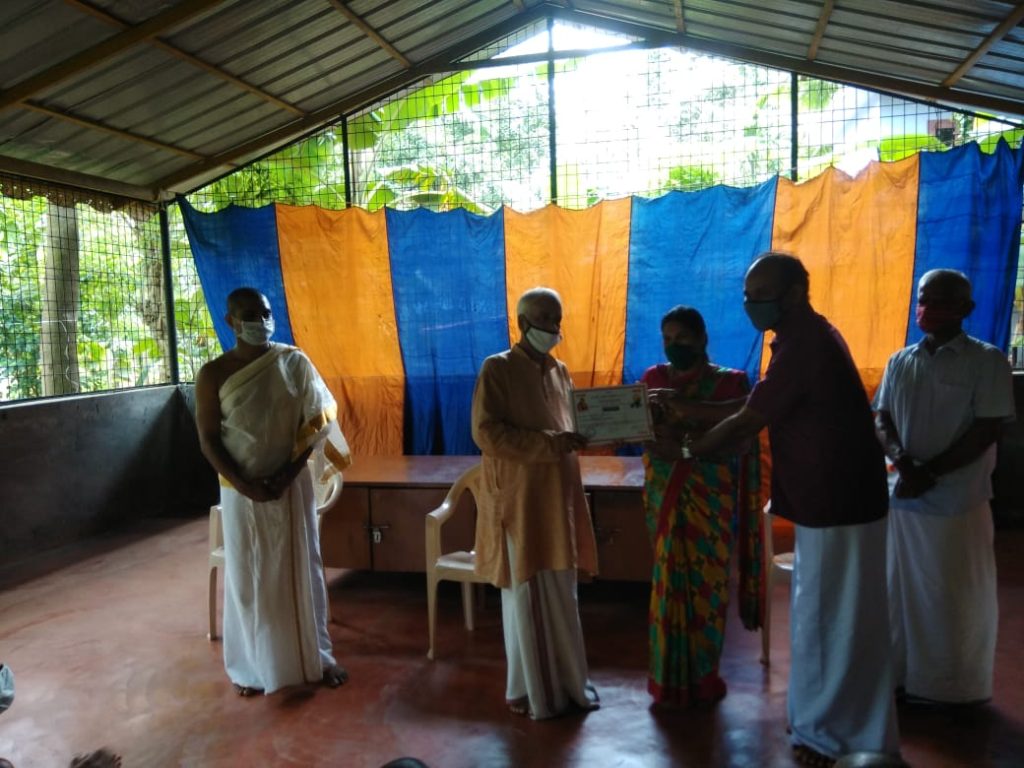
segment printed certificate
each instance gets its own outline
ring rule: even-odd
[[[599,444],[615,442],[636,442],[654,439],[652,421],[648,405],[646,384],[640,384],[572,390],[570,397],[575,430],[589,439],[590,444]]]

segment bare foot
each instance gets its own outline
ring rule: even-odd
[[[529,702],[528,697],[522,697],[522,698],[511,700],[506,700],[506,704],[509,710],[514,714],[522,716],[530,716]]]
[[[323,683],[331,688],[335,688],[339,687],[347,682],[349,678],[347,670],[339,665],[336,664],[324,670],[323,675]]]
[[[237,694],[242,697],[250,697],[264,693],[263,689],[241,685],[233,683],[233,686]]]
[[[70,768],[120,768],[121,764],[121,757],[115,754],[107,748],[102,748],[86,755],[79,755],[74,757],[70,764]]]

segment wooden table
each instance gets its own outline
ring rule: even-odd
[[[326,567],[420,572],[424,570],[424,516],[437,507],[460,474],[479,461],[479,456],[361,456],[345,474],[343,491],[337,505],[324,516],[321,540]],[[598,545],[600,579],[646,581],[650,579],[652,555],[642,507],[643,468],[639,458],[581,456],[582,475],[591,508]],[[444,527],[444,549],[473,549],[475,511],[470,495],[466,494],[452,519]]]

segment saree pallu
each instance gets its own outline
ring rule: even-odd
[[[739,576],[738,595],[740,617],[745,628],[752,630],[760,628],[763,604],[759,462],[756,451],[722,460],[664,461],[644,452],[645,478],[644,502],[654,553],[649,619],[650,664],[648,688],[657,703],[683,705],[715,701],[725,696],[725,685],[718,673],[729,597],[729,562],[733,547],[737,547]],[[725,401],[744,397],[749,390],[745,373],[710,365],[696,378],[676,387],[686,398],[701,401]],[[654,367],[643,376],[649,387],[671,387],[664,365]]]

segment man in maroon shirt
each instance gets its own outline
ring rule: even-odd
[[[766,253],[757,259],[746,274],[744,307],[757,330],[775,330],[770,365],[747,399],[723,405],[671,403],[683,415],[717,407],[722,420],[705,434],[682,445],[683,458],[720,453],[753,438],[766,425],[769,430],[772,456],[771,511],[795,523],[795,559],[791,603],[791,666],[788,699],[788,716],[797,758],[807,764],[826,764],[844,754],[860,751],[899,754],[894,705],[885,576],[887,489],[884,457],[875,438],[870,405],[845,342],[836,329],[810,306],[808,274],[799,259],[785,254]]]

